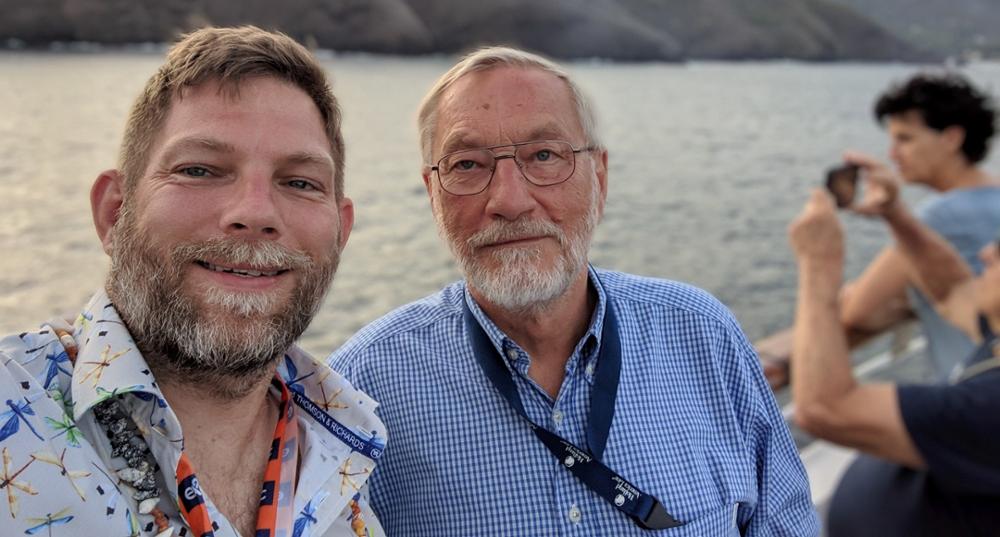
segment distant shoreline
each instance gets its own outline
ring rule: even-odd
[[[651,59],[647,60],[634,60],[594,57],[563,58],[559,60],[573,64],[595,63],[600,64],[713,64],[744,63],[749,64],[766,63],[867,65],[886,64],[940,66],[954,67],[969,64],[983,64],[1000,63],[1000,55],[978,57],[970,61],[955,63],[954,58],[947,58],[942,61],[917,61],[874,59],[805,59],[776,56],[772,57],[753,57],[709,58],[691,57],[678,60]],[[145,55],[163,55],[170,48],[171,42],[147,42],[112,44],[87,41],[55,41],[42,45],[29,45],[16,38],[9,38],[0,43],[0,53],[75,54],[90,54],[111,53]],[[390,59],[431,59],[436,58],[451,59],[463,53],[462,51],[446,52],[391,53],[359,50],[335,50],[320,47],[312,51],[321,59],[366,57]]]

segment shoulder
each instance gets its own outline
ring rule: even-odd
[[[950,221],[957,221],[963,224],[972,223],[984,216],[1000,220],[1000,186],[984,186],[976,188],[957,189],[936,195],[930,196],[917,205],[916,213],[920,219],[932,226],[939,224],[946,224]]]
[[[36,374],[46,366],[45,355],[63,353],[65,352],[55,333],[45,327],[39,330],[6,336],[0,339],[0,371],[7,375],[13,375],[15,371],[22,374],[26,372]]]
[[[945,386],[901,386],[897,388],[899,408],[907,431],[926,461],[930,472],[952,487],[978,494],[994,493],[1000,485],[1000,465],[995,455],[1000,448],[1000,436],[996,435],[1000,427],[1000,368],[981,374],[955,385]]]
[[[648,277],[607,270],[597,269],[597,273],[604,287],[610,303],[625,310],[641,308],[656,310],[666,313],[680,314],[698,318],[728,328],[738,328],[732,313],[717,299],[709,293],[697,287],[677,281]]]
[[[341,369],[357,356],[380,347],[393,346],[402,340],[417,337],[434,330],[444,324],[449,324],[462,316],[464,299],[464,286],[463,282],[455,282],[434,294],[398,308],[367,325],[350,338],[345,344],[331,354],[328,361],[334,369]]]

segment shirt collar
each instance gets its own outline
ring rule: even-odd
[[[581,338],[576,345],[568,363],[567,368],[575,367],[576,362],[575,357],[582,356],[585,362],[583,366],[587,368],[585,375],[588,381],[592,381],[601,342],[601,338],[607,303],[607,295],[593,266],[588,264],[588,279],[590,288],[596,291],[597,300],[587,332]],[[514,349],[518,353],[522,353],[520,347],[510,338],[490,319],[473,298],[465,283],[465,301],[476,320],[481,326],[496,350],[503,357],[505,365],[513,371],[513,366],[518,354],[513,355],[513,359],[506,353],[510,349]]]
[[[106,293],[102,290],[95,294],[79,315],[74,326],[74,337],[78,345],[78,354],[75,361],[71,383],[74,419],[78,420],[95,405],[118,394],[127,393],[147,394],[150,398],[155,397],[157,401],[163,401],[163,396],[139,350]]]
[[[344,441],[335,435],[331,424],[338,423],[347,425],[351,432],[370,444],[380,449],[384,448],[386,440],[386,428],[374,411],[378,406],[377,402],[363,392],[354,388],[343,376],[297,347],[291,347],[278,365],[277,373],[292,392],[297,392],[311,403],[310,409],[299,414],[315,422],[325,444]]]

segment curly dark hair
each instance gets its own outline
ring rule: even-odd
[[[968,161],[973,164],[983,161],[988,151],[990,138],[995,134],[995,109],[989,95],[978,90],[964,77],[956,73],[940,74],[923,73],[915,76],[904,83],[892,86],[880,96],[874,107],[875,118],[881,123],[889,116],[896,116],[913,110],[921,114],[926,125],[934,130],[941,131],[951,126],[958,126],[964,129],[965,138],[961,149]]]

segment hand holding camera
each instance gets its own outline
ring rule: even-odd
[[[827,173],[826,186],[836,200],[838,208],[848,208],[857,213],[867,216],[884,216],[895,204],[898,200],[901,182],[897,175],[887,166],[878,160],[866,154],[855,152],[848,152],[843,156],[846,164],[830,169]],[[859,185],[859,177],[863,183],[863,189]],[[862,191],[859,197],[858,190]]]

